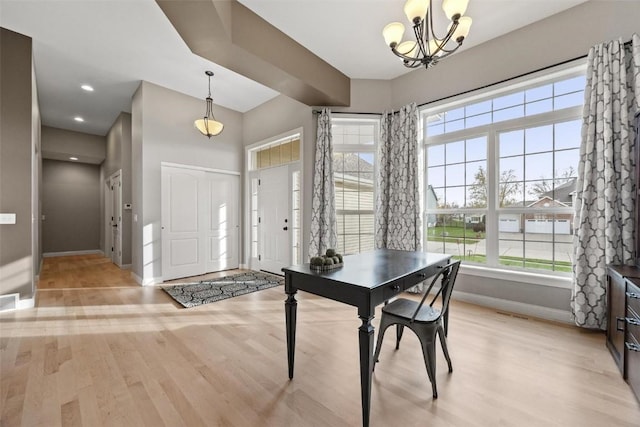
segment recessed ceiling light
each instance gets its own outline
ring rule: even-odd
[[[71,157],[68,159],[75,161],[79,160],[78,159],[77,157]]]
[[[74,117],[74,120],[78,122],[84,122],[84,119],[82,118],[83,117],[78,116]]]
[[[91,86],[87,84],[84,84],[81,86],[81,90],[82,89],[89,92],[93,92],[94,90],[95,89]]]

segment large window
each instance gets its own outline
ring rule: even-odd
[[[377,144],[379,119],[350,119],[332,118],[332,125],[334,178],[338,234],[338,240],[337,251],[346,255],[357,253],[374,249],[374,205],[375,153]]]
[[[537,78],[535,83],[505,89],[482,98],[475,96],[473,101],[423,111],[426,171],[425,176],[425,237],[427,250],[447,253],[471,263],[520,269],[570,272],[573,225],[573,202],[579,153],[582,108],[585,82],[584,70],[573,70],[545,78]]]

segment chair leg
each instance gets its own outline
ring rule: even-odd
[[[404,329],[404,325],[400,324],[396,324],[396,350],[400,349],[399,348],[400,341],[402,337]]]
[[[390,325],[383,314],[381,321],[381,323],[379,328],[376,346],[373,358],[373,362],[372,371],[375,371],[375,367],[378,361],[379,356],[384,336],[386,330]]]
[[[422,346],[424,360],[428,376],[432,386],[433,399],[437,399],[438,396],[436,382],[435,340],[435,336],[428,342],[421,342]]]
[[[448,370],[450,374],[452,371],[452,365],[450,357],[448,351],[448,349],[446,341],[446,336],[445,338],[446,333],[442,327],[438,327],[437,331],[443,351],[444,354],[448,365]]]

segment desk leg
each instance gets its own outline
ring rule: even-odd
[[[361,387],[362,413],[363,427],[369,427],[371,395],[372,367],[374,332],[374,328],[371,323],[373,316],[367,317],[360,316],[362,323],[359,329],[359,341],[360,363]]]
[[[287,292],[287,298],[285,303],[286,328],[288,363],[288,368],[289,378],[293,379],[294,365],[295,346],[296,326],[296,322],[297,302],[295,298],[296,290],[292,292]]]

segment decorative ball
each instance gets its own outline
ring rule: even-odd
[[[337,252],[335,256],[339,259],[340,264],[341,263],[343,262],[343,255],[338,253]]]
[[[324,265],[333,265],[334,263],[333,259],[331,258],[326,258],[324,261]]]
[[[333,256],[332,258],[334,262],[334,264],[339,264],[341,261],[337,256]]]
[[[324,258],[320,257],[312,257],[310,260],[310,264],[316,266],[320,266],[324,265]]]
[[[328,257],[332,257],[336,255],[336,253],[335,249],[327,249],[326,252],[326,256]]]

